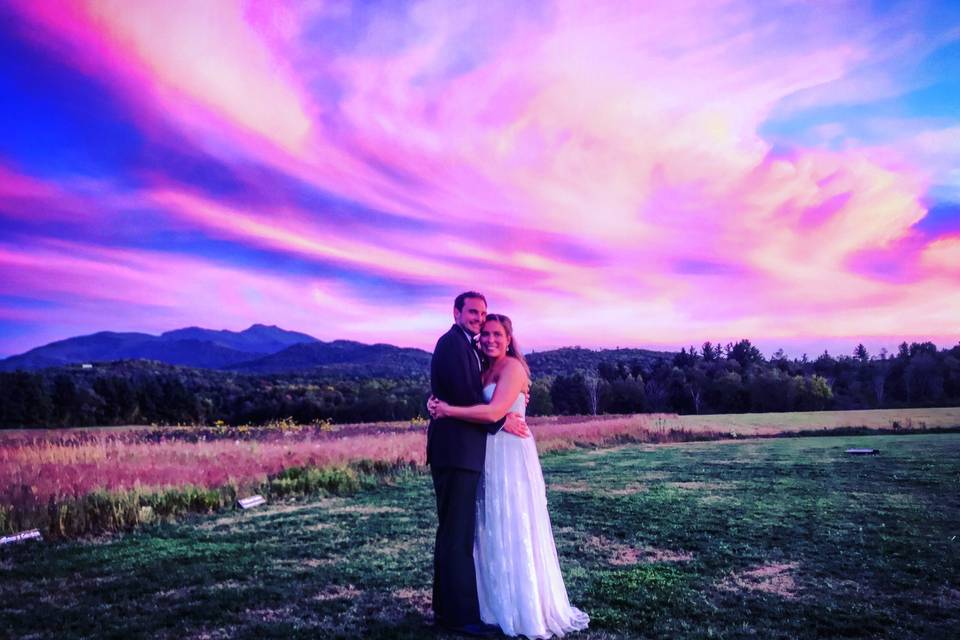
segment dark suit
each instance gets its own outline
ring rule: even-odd
[[[436,496],[439,522],[436,540],[434,563],[433,605],[436,621],[454,627],[480,622],[473,551],[475,533],[477,489],[484,464],[487,433],[495,433],[503,426],[504,418],[497,423],[479,424],[452,418],[443,418],[430,421],[427,442],[427,461],[430,465]],[[464,331],[456,324],[438,340],[431,362],[431,387],[433,395],[453,406],[469,406],[484,403],[478,356]]]

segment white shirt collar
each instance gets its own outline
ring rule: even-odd
[[[460,328],[464,334],[467,337],[469,345],[473,346],[477,343],[474,337],[461,327]],[[480,359],[480,355],[476,349],[472,349],[473,352],[476,358],[478,367],[482,373],[482,363]]]

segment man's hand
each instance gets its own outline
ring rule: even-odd
[[[525,421],[519,414],[513,413],[507,414],[505,422],[503,426],[503,430],[518,437],[524,438],[529,437],[530,433]]]

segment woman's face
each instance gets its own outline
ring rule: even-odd
[[[493,359],[501,357],[505,355],[510,341],[503,326],[500,322],[493,320],[489,320],[481,327],[479,342],[484,354]]]

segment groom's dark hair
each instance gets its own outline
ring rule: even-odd
[[[487,306],[487,301],[484,295],[475,291],[468,291],[458,295],[455,299],[454,305],[458,311],[462,311],[465,303],[465,300],[469,298],[481,299]]]

